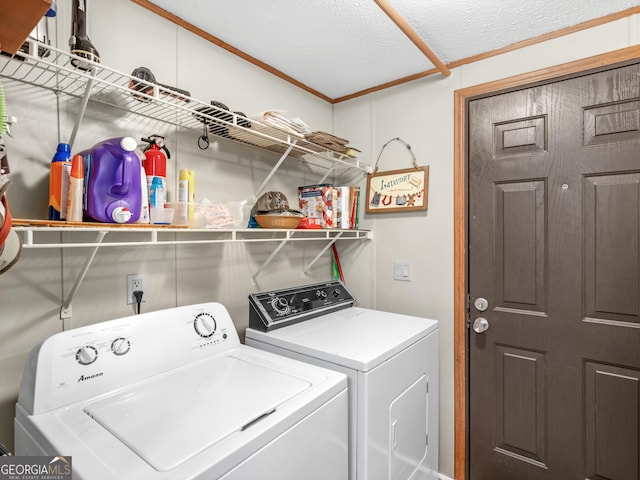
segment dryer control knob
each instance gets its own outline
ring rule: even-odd
[[[129,341],[126,338],[120,337],[116,339],[111,343],[111,350],[114,354],[119,356],[128,353],[130,349],[131,345]]]
[[[216,322],[213,316],[208,313],[204,312],[197,315],[194,320],[194,328],[197,334],[202,337],[207,338],[212,336],[215,332],[217,327]]]
[[[289,305],[289,304],[286,299],[280,297],[276,297],[272,299],[271,303],[272,307],[278,314],[283,315],[288,314],[290,310]]]
[[[92,346],[87,345],[80,348],[76,353],[75,357],[77,362],[82,365],[87,365],[91,364],[96,361],[98,356],[98,352],[96,348]]]

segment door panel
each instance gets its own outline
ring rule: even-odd
[[[633,65],[469,101],[468,173],[468,249],[470,324],[480,315],[490,323],[484,334],[469,330],[469,471],[471,480],[569,480],[596,479],[622,480],[639,478],[640,334],[640,67]],[[482,313],[474,309],[473,301],[480,296],[488,300],[489,308]]]
[[[546,359],[542,353],[498,345],[496,346],[495,415],[496,449],[507,455],[512,455],[543,467],[546,460],[546,386],[545,382],[546,372]]]
[[[495,234],[496,244],[496,266],[495,270],[496,280],[496,307],[517,309],[530,312],[535,311],[540,312],[544,311],[546,250],[545,205],[545,181],[525,181],[496,185],[495,199],[496,209],[496,230]]]
[[[640,371],[590,362],[585,363],[586,406],[586,443],[587,479],[607,479],[638,480],[639,451],[640,445],[638,430],[640,395]]]
[[[591,321],[608,320],[623,322],[628,326],[640,327],[639,309],[640,305],[640,264],[639,259],[640,237],[640,173],[628,173],[585,178],[584,199],[585,249],[585,281],[586,315]]]
[[[588,107],[584,108],[584,145],[593,145],[601,143],[608,143],[640,139],[640,102],[634,100],[619,102],[611,105]]]
[[[495,124],[494,129],[494,140],[495,156],[497,157],[506,155],[511,156],[521,154],[526,154],[545,151],[547,138],[546,131],[546,116],[540,116],[527,119],[503,122]]]

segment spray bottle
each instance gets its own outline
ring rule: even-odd
[[[180,213],[181,217],[190,222],[194,221],[195,211],[195,207],[194,203],[195,197],[195,174],[194,170],[188,169],[181,169],[179,173],[178,194],[178,200],[179,204],[182,209]]]
[[[70,145],[65,143],[60,143],[50,165],[49,192],[48,215],[48,220],[64,220],[66,217],[66,210],[68,199],[68,188],[70,179],[71,163]]]
[[[84,172],[84,163],[82,155],[74,155],[71,169],[68,193],[67,212],[66,218],[67,222],[82,222],[83,218],[83,194]]]
[[[166,194],[160,177],[154,177],[149,188],[150,221],[153,224],[167,223],[164,217],[164,212],[166,200]]]

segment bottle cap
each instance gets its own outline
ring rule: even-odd
[[[82,155],[77,154],[73,156],[73,160],[71,169],[70,176],[74,178],[84,178],[84,163]]]
[[[132,215],[131,211],[125,207],[116,207],[113,211],[111,216],[113,220],[117,223],[127,223],[130,219]]]
[[[137,148],[137,144],[136,140],[132,137],[123,137],[120,142],[120,145],[122,149],[126,151],[133,152]]]
[[[65,143],[59,143],[56,152],[53,157],[52,162],[64,162],[70,160],[70,156],[71,148],[69,144]]]

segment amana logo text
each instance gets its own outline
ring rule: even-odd
[[[78,383],[89,380],[99,377],[103,375],[103,372],[98,372],[98,373],[91,375],[81,375],[78,380]]]

